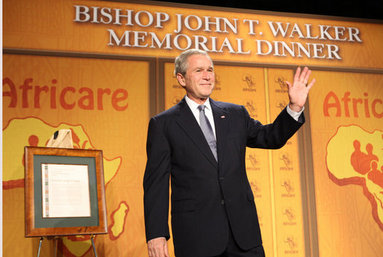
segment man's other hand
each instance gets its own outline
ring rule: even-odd
[[[148,241],[147,246],[148,244],[148,251],[149,257],[169,257],[168,247],[167,245],[167,241],[165,237],[158,237],[160,238],[155,238]]]

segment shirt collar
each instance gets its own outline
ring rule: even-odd
[[[189,107],[189,108],[193,110],[194,109],[198,109],[199,104],[194,101],[191,99],[186,95],[185,96],[185,100]],[[211,107],[209,98],[207,98],[207,99],[203,105],[205,105],[205,108],[209,110],[212,110]]]

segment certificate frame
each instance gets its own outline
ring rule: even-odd
[[[102,150],[41,147],[26,146],[24,150],[25,156],[25,237],[55,236],[80,235],[107,234],[107,223],[105,193]],[[82,181],[88,183],[89,197],[85,197],[89,202],[90,215],[67,215],[50,217],[43,214],[43,203],[46,190],[43,186],[43,168],[51,164],[55,166],[68,167],[75,165],[82,166],[87,166],[88,177]],[[65,180],[61,183],[71,183],[70,180],[66,181]],[[76,189],[76,183],[73,190]]]

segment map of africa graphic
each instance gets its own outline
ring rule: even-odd
[[[338,185],[343,186],[352,184],[362,186],[364,194],[370,202],[372,207],[372,216],[379,227],[383,232],[383,132],[378,130],[371,132],[367,131],[360,127],[355,125],[343,126],[339,127],[336,133],[329,141],[327,147],[327,151],[326,162],[330,179]]]

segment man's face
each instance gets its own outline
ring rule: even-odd
[[[215,82],[215,78],[213,66],[210,59],[206,56],[197,54],[189,56],[188,61],[187,59],[188,64],[185,76],[179,73],[177,75],[177,79],[181,86],[185,88],[186,91],[189,98],[200,104],[204,103],[211,94],[214,88]]]

